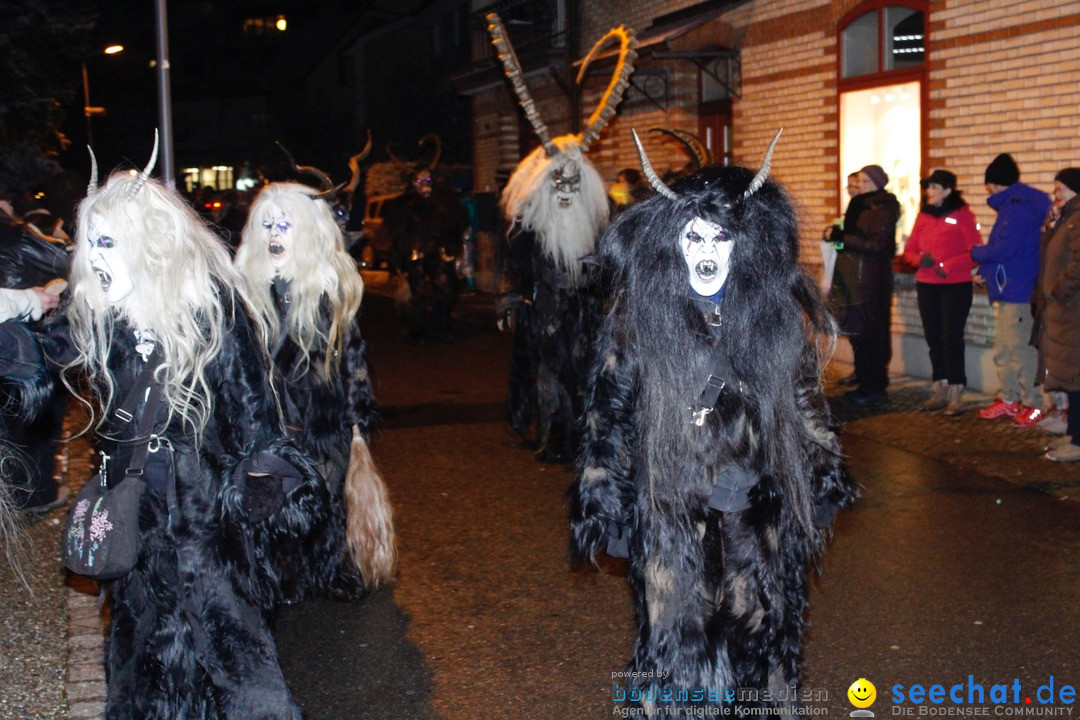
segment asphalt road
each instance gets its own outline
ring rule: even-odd
[[[540,464],[506,430],[503,411],[510,338],[496,333],[491,297],[466,298],[457,312],[456,343],[415,347],[406,344],[389,298],[368,291],[363,317],[384,423],[372,449],[392,492],[401,548],[397,583],[356,604],[311,602],[282,609],[275,627],[283,669],[309,719],[611,718],[611,674],[625,668],[636,628],[629,589],[618,564],[576,569],[567,561],[568,471]],[[812,590],[803,691],[813,693],[811,705],[837,718],[852,710],[845,691],[860,676],[877,685],[877,717],[898,715],[890,699],[894,685],[980,683],[986,687],[1018,681],[1029,695],[1054,676],[1056,687],[1080,682],[1080,611],[1076,610],[1080,585],[1080,505],[962,471],[940,461],[850,434],[843,439],[853,472],[865,488],[859,504],[841,516]]]

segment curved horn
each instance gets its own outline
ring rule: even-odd
[[[637,42],[632,29],[621,25],[608,31],[593,47],[582,63],[577,78],[577,84],[581,83],[589,65],[611,38],[620,41],[620,54],[608,85],[596,109],[589,118],[581,143],[581,151],[584,153],[608,123],[629,84],[628,80],[633,71],[633,63],[637,56],[636,50]]]
[[[632,129],[633,138],[637,147],[643,171],[650,184],[656,191],[656,192],[670,200],[678,200],[678,195],[673,191],[657,176],[648,159],[642,144],[636,130]]]
[[[392,144],[388,141],[385,146],[386,152],[392,163],[399,166],[409,166],[409,164],[397,157],[392,150]]]
[[[344,187],[346,193],[350,195],[354,192],[360,181],[360,170],[359,163],[365,159],[370,154],[373,145],[370,128],[367,132],[367,141],[365,147],[358,154],[351,156],[348,163],[351,173],[350,181]]]
[[[774,137],[767,150],[763,159],[761,168],[752,180],[743,195],[743,199],[747,199],[759,189],[764,183],[768,176],[770,170],[772,153],[780,137],[783,128],[781,127]]]
[[[331,187],[311,196],[313,200],[321,200],[329,202],[335,199],[339,191],[347,187],[347,183],[343,182],[338,185]]]
[[[95,155],[91,147],[87,145],[90,157],[91,168],[90,179],[87,189],[87,196],[94,194],[98,188],[98,168]]]
[[[693,170],[695,173],[703,167],[710,164],[710,154],[708,149],[702,140],[695,135],[686,131],[677,128],[669,129],[654,127],[649,132],[655,132],[667,135],[673,138],[684,146],[692,157],[692,161],[696,166]]]
[[[299,166],[291,154],[280,141],[274,141],[285,154],[289,161],[292,170],[298,175],[309,175],[317,179],[321,190],[327,190],[333,187],[333,182],[326,173],[312,166]]]
[[[155,166],[157,161],[159,146],[159,138],[158,131],[155,127],[153,150],[150,159],[133,184],[129,186],[125,196],[127,200],[133,199],[139,192]]]
[[[489,13],[485,16],[488,23],[488,31],[492,38],[492,43],[496,48],[498,56],[504,67],[505,74],[510,80],[528,119],[532,125],[549,157],[554,157],[559,154],[559,150],[552,140],[549,132],[538,111],[525,83],[520,63],[512,46],[509,41],[500,18],[496,13]]]
[[[441,145],[441,139],[439,135],[435,133],[427,133],[418,140],[418,145],[423,145],[425,141],[430,140],[435,144],[435,152],[433,158],[425,167],[430,171],[434,171],[441,157],[442,146]]]

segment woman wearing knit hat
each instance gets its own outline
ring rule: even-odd
[[[893,285],[892,262],[897,250],[895,236],[901,208],[895,196],[884,189],[889,179],[884,169],[877,165],[867,165],[858,172],[860,194],[852,198],[842,228],[834,228],[830,239],[838,249],[836,277],[840,280],[832,295],[833,309],[840,321],[840,328],[852,344],[858,389],[847,393],[850,400],[861,405],[877,405],[887,401],[888,366],[891,356],[890,316]],[[846,277],[854,278],[841,293]]]
[[[956,188],[956,175],[944,169],[938,169],[920,182],[926,197],[905,247],[905,260],[917,267],[916,278],[917,299],[932,368],[933,394],[921,407],[925,412],[943,409],[946,415],[957,415],[963,412],[963,390],[966,384],[964,330],[973,299],[971,270],[976,266],[970,254],[973,247],[982,242],[973,213]]]
[[[1036,290],[1041,311],[1042,323],[1039,338],[1039,349],[1045,368],[1045,388],[1049,391],[1064,391],[1068,394],[1067,428],[1065,436],[1049,446],[1046,458],[1061,462],[1080,461],[1080,350],[1080,196],[1080,168],[1065,168],[1054,177],[1054,201],[1062,204],[1060,214],[1043,252],[1039,280]]]

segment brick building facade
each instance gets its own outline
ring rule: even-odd
[[[800,210],[804,262],[820,271],[820,232],[843,208],[841,174],[881,158],[851,158],[841,168],[844,94],[902,83],[918,91],[909,125],[918,124],[909,146],[900,145],[912,168],[906,180],[911,218],[917,210],[917,178],[940,166],[953,170],[986,235],[994,219],[983,185],[983,169],[998,152],[1009,152],[1020,163],[1023,181],[1050,193],[1055,171],[1080,162],[1080,135],[1073,129],[1080,114],[1080,10],[1073,0],[685,0],[582,0],[565,6],[576,9],[578,47],[573,59],[580,58],[609,27],[623,23],[635,29],[642,45],[631,90],[589,156],[610,182],[621,168],[638,166],[629,130],[655,127],[678,128],[699,134],[719,122],[727,128],[728,148],[717,132],[712,137],[715,158],[755,167],[778,126],[785,129],[773,160],[772,173],[788,190]],[[472,92],[475,190],[492,191],[536,140],[521,117],[509,85],[503,82]],[[894,31],[879,35],[900,61],[893,70],[882,54],[877,71],[849,77],[847,56],[858,39],[858,24],[877,11],[885,20],[917,12],[922,26],[908,51]],[[894,309],[895,366],[898,370],[925,376],[929,368],[910,281],[901,277]],[[553,135],[576,130],[567,92],[548,67],[528,73],[528,85]],[[992,388],[996,380],[988,352],[994,322],[984,294],[978,296],[968,326],[970,383]],[[702,97],[720,50],[734,51],[734,85],[727,97],[712,103]],[[654,135],[647,147],[657,171],[683,166],[687,158],[675,143],[660,143]],[[590,114],[607,79],[598,69],[585,83],[578,109],[581,119]],[[474,24],[491,3],[473,2]],[[492,51],[474,42],[474,54]]]

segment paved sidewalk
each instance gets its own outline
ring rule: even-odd
[[[0,567],[0,609],[5,609],[7,627],[0,631],[0,676],[5,692],[0,704],[0,720],[22,720],[30,718],[72,718],[96,720],[102,716],[105,689],[102,651],[107,621],[101,609],[97,586],[88,580],[67,576],[58,566],[59,533],[66,507],[32,524],[24,533],[32,543],[25,567],[33,595]],[[865,437],[890,446],[945,461],[963,473],[976,473],[1066,500],[1080,501],[1080,463],[1060,464],[1042,458],[1042,446],[1055,436],[1037,429],[1014,429],[1007,420],[987,421],[978,418],[975,411],[993,401],[988,395],[970,394],[967,399],[968,411],[956,418],[917,410],[930,391],[930,382],[906,377],[892,377],[887,404],[875,408],[859,407],[842,396],[846,390],[835,381],[850,372],[850,367],[835,362],[826,369],[825,385],[835,417],[843,424],[843,434]],[[88,440],[83,436],[63,445],[61,464],[64,483],[75,493],[88,476],[93,464]],[[86,425],[86,416],[74,402],[67,424],[74,433]]]
[[[977,411],[993,402],[993,396],[975,393],[965,394],[967,412],[955,417],[919,411],[919,405],[931,394],[931,382],[904,376],[890,378],[889,401],[880,407],[858,406],[843,396],[847,388],[838,385],[837,380],[851,372],[851,366],[835,362],[826,369],[825,386],[835,417],[844,424],[844,433],[867,438],[914,453],[939,459],[952,465],[960,472],[981,474],[1066,500],[1080,501],[1080,463],[1058,463],[1043,458],[1045,443],[1058,437],[1037,428],[1025,429],[1012,428],[1010,419],[984,420],[977,416]]]

